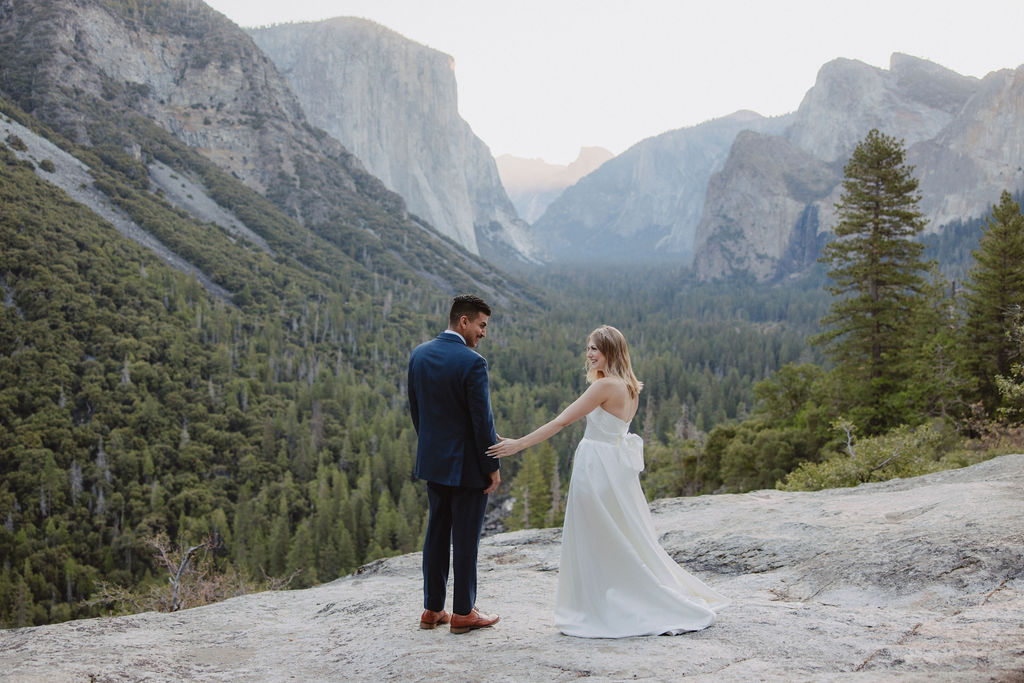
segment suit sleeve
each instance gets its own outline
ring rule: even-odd
[[[413,367],[413,359],[410,358],[407,377],[407,389],[410,414],[417,435],[419,431],[419,423],[418,404],[414,386]]]
[[[467,379],[467,399],[473,427],[476,457],[481,471],[485,473],[493,472],[499,469],[499,459],[486,456],[486,450],[497,441],[490,401],[488,373],[486,360],[481,357],[473,364]]]

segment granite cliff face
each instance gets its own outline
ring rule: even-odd
[[[44,86],[34,93],[36,107],[50,118],[77,129],[80,139],[88,140],[88,120],[66,101],[76,93],[102,98],[114,106],[140,113],[223,167],[261,194],[280,182],[279,171],[293,172],[299,156],[317,148],[343,161],[351,172],[364,172],[356,160],[334,141],[317,139],[309,129],[300,105],[270,62],[234,24],[199,1],[182,0],[159,9],[151,5],[135,12],[118,13],[100,2],[17,3],[2,25],[5,41],[29,43],[46,37],[52,48],[38,75]],[[215,59],[205,47],[211,44],[218,45]],[[354,179],[348,178],[348,189],[354,189]]]
[[[772,278],[783,264],[792,272],[803,270],[815,262],[823,242],[821,234],[822,212],[827,214],[830,195],[842,172],[780,137],[744,131],[737,136],[723,169],[709,180],[704,213],[697,229],[695,247],[699,272],[713,272],[720,276],[749,273],[759,280]],[[776,229],[780,224],[794,227],[788,232]]]
[[[736,136],[742,130],[782,132],[786,118],[767,119],[755,113],[743,111],[690,128],[675,130],[643,141],[606,163],[568,189],[554,201],[534,224],[535,233],[558,261],[647,261],[659,257],[687,261],[691,253],[695,232],[703,211],[705,192],[709,177],[721,167]]]
[[[926,61],[895,53],[888,71],[850,60],[836,60],[823,66],[788,128],[780,135],[738,139],[721,173],[710,183],[705,210],[697,231],[694,269],[705,280],[746,272],[765,282],[803,271],[829,236],[834,220],[834,204],[839,200],[843,166],[853,149],[873,127],[905,141],[908,163],[916,168],[922,198],[919,207],[929,220],[928,231],[939,231],[949,221],[973,219],[986,213],[1004,188],[1015,192],[1024,187],[1024,68],[991,73],[982,80],[962,76]]]
[[[484,283],[473,255],[409,212],[402,198],[390,190],[338,141],[310,124],[299,101],[271,61],[242,29],[198,0],[148,0],[121,4],[96,0],[39,0],[32,2],[0,1],[0,89],[18,105],[76,143],[107,148],[148,167],[152,186],[161,187],[160,160],[174,166],[175,173],[191,174],[180,152],[182,142],[280,208],[297,226],[287,228],[325,239],[367,269],[390,273],[407,267],[446,293],[470,286],[497,300],[501,297]],[[191,176],[182,182],[200,183]]]
[[[405,199],[409,209],[469,251],[494,258],[515,257],[534,262],[540,255],[528,225],[520,219],[502,187],[491,152],[459,115],[452,57],[421,45],[375,23],[355,18],[337,18],[313,23],[288,24],[248,30],[251,37],[287,79],[311,122],[331,134],[365,164],[368,170]]]
[[[654,525],[666,550],[684,567],[733,600],[710,629],[672,637],[644,637],[613,640],[569,638],[556,632],[552,615],[561,541],[559,529],[526,530],[484,538],[480,548],[479,606],[502,615],[496,626],[455,637],[445,629],[421,630],[416,623],[422,599],[419,553],[377,561],[352,575],[308,590],[258,593],[171,614],[149,613],[0,631],[0,670],[17,681],[156,679],[204,681],[243,680],[423,680],[442,671],[455,680],[648,680],[779,681],[810,680],[1019,681],[1024,675],[1024,540],[1019,523],[1024,511],[1024,455],[1008,455],[967,468],[920,477],[810,493],[767,491],[655,501],[651,506]]]
[[[504,154],[495,160],[503,185],[521,217],[531,223],[537,220],[551,203],[567,188],[595,170],[615,155],[602,147],[586,147],[581,149],[576,160],[567,165],[550,164],[541,159],[527,159]]]
[[[813,87],[805,96],[785,137],[796,146],[824,161],[844,163],[854,148],[873,127],[906,142],[908,147],[917,142],[933,138],[950,123],[977,88],[977,79],[964,77],[935,64],[897,53],[892,56],[889,70],[880,69],[855,60],[837,59],[822,66]]]
[[[985,215],[1005,188],[1013,192],[1024,189],[1024,65],[1014,70],[1006,69],[991,73],[982,79],[955,117],[934,138],[914,144],[909,150],[909,163],[916,164],[921,182],[922,210],[932,219],[931,230],[959,218]]]

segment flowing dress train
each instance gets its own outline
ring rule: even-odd
[[[640,486],[638,474],[643,468],[643,441],[638,435],[627,433],[630,425],[599,407],[587,415],[586,431],[575,453],[564,522],[555,611],[555,625],[566,635],[596,638],[612,638],[692,631],[706,628],[716,621],[716,611],[730,601],[681,568],[660,546],[646,499]]]

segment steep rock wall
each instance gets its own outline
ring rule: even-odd
[[[319,22],[288,24],[248,30],[251,36],[285,76],[313,124],[330,133],[365,164],[368,170],[405,199],[410,210],[474,254],[515,255],[533,261],[540,255],[527,224],[519,219],[503,188],[491,152],[459,115],[452,57],[419,44],[368,20],[340,17]]]

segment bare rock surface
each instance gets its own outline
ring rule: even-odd
[[[679,636],[592,640],[561,636],[553,626],[552,610],[561,536],[558,529],[512,532],[485,538],[481,546],[479,607],[502,616],[496,627],[457,636],[444,629],[420,630],[417,625],[421,596],[418,553],[375,562],[353,575],[308,590],[261,593],[172,614],[148,613],[0,632],[0,678],[13,681],[244,680],[607,680],[791,680],[1022,681],[1024,670],[1024,455],[1008,455],[967,468],[915,478],[812,493],[768,491],[658,501],[651,505],[663,545],[677,560],[735,601],[709,630]]]
[[[187,212],[198,220],[217,224],[236,237],[243,237],[257,246],[265,253],[272,256],[277,255],[263,237],[252,230],[230,210],[219,205],[207,192],[205,187],[199,182],[175,171],[162,162],[156,161],[148,165],[151,182],[164,193],[164,198],[175,206]]]

